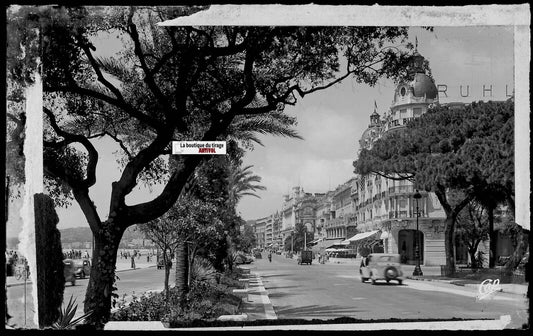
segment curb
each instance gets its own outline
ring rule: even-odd
[[[437,331],[448,330],[452,331],[477,330],[502,330],[511,322],[511,318],[508,314],[493,320],[442,321],[436,322],[399,322],[340,324],[308,325],[273,325],[251,326],[240,326],[211,328],[207,327],[177,328],[166,328],[162,322],[158,321],[145,321],[141,322],[133,321],[110,321],[105,324],[104,330],[143,330],[147,331],[152,330],[163,330],[172,332],[203,331],[223,331],[221,332],[246,330],[253,331],[260,331],[269,330],[276,331],[283,330],[292,331],[296,330],[325,331],[329,332],[334,331],[357,331],[404,330],[408,331],[413,330],[426,330]]]
[[[268,295],[268,291],[265,288],[261,276],[254,272],[255,273],[251,273],[251,278],[253,277],[255,280],[256,285],[257,283],[257,288],[251,294],[259,296],[259,299],[264,309],[264,319],[272,320],[276,320],[278,319],[272,304]]]

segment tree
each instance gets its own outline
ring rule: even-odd
[[[252,196],[260,198],[255,192],[259,190],[266,190],[266,187],[253,183],[258,183],[261,181],[261,177],[253,174],[250,170],[253,166],[251,165],[243,167],[239,164],[234,162],[230,164],[230,173],[228,177],[228,202],[230,207],[235,208],[242,197],[247,196]]]
[[[256,237],[251,226],[245,223],[243,225],[244,229],[240,236],[239,239],[238,245],[239,249],[245,252],[250,252],[256,245]]]
[[[507,200],[514,203],[513,141],[514,119],[514,103],[510,100],[505,102],[474,102],[463,109],[451,109],[443,105],[432,109],[422,116],[410,122],[402,132],[389,132],[376,141],[370,150],[363,149],[358,159],[354,162],[355,172],[363,175],[373,173],[397,180],[402,179],[412,180],[417,188],[434,192],[446,213],[445,226],[445,246],[447,273],[455,272],[455,258],[453,248],[453,239],[456,220],[460,211],[483,190],[487,192],[503,189]],[[451,190],[463,192],[463,197],[452,204],[448,199],[447,193]]]
[[[169,297],[169,282],[170,268],[171,266],[169,258],[174,255],[180,238],[173,221],[164,216],[160,217],[160,218],[153,220],[145,225],[139,226],[139,230],[143,232],[145,236],[156,244],[161,250],[164,268],[164,290],[166,294],[166,300],[168,303]]]
[[[374,85],[380,77],[393,77],[408,62],[410,45],[403,51],[385,46],[406,41],[407,29],[400,27],[157,27],[157,22],[199,10],[192,7],[181,7],[177,13],[173,8],[97,7],[47,7],[26,7],[9,13],[9,30],[15,32],[8,41],[10,77],[20,82],[31,81],[31,64],[41,57],[46,120],[44,160],[45,175],[56,200],[64,190],[53,187],[64,186],[81,208],[94,235],[95,250],[85,302],[85,311],[94,310],[90,322],[100,327],[109,319],[117,248],[125,229],[135,224],[144,224],[161,216],[173,206],[189,178],[203,159],[200,155],[175,157],[176,164],[168,164],[172,140],[225,140],[230,127],[237,121],[283,112],[284,106],[296,104],[298,98],[330,87],[349,77],[359,82]],[[95,185],[99,153],[92,140],[103,137],[112,138],[121,149],[119,161],[124,165],[120,178],[112,184],[108,216],[105,220],[99,215],[88,191]],[[152,200],[138,204],[126,204],[126,198],[139,183],[150,185],[163,183],[163,191]],[[116,37],[122,49],[117,57],[99,57],[92,41],[108,33]],[[22,58],[21,42],[37,30],[41,43],[38,50],[26,49]]]
[[[489,237],[489,230],[487,210],[484,206],[472,200],[460,213],[457,219],[457,223],[456,237],[459,237],[460,241],[467,246],[470,257],[472,268],[480,268],[483,266],[476,263],[476,252],[478,251],[478,247],[481,242],[487,240]]]
[[[188,291],[190,284],[190,275],[196,253],[199,248],[207,248],[222,235],[222,223],[217,217],[217,210],[214,205],[192,198],[183,199],[183,198],[164,215],[162,220],[167,228],[173,234],[166,234],[173,237],[174,247],[177,248],[176,273],[176,286],[178,290],[181,303],[184,303],[184,298]]]

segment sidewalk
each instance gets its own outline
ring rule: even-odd
[[[268,293],[263,285],[261,277],[255,273],[251,272],[248,278],[249,279],[248,290],[248,296],[243,299],[243,304],[242,313],[246,314],[248,321],[254,320],[277,319],[273,306],[268,296]],[[243,269],[250,269],[246,267],[239,266]]]
[[[131,259],[125,260],[127,259],[118,259],[116,263],[116,268],[115,272],[117,273],[125,271],[134,270],[131,267]],[[150,263],[146,262],[146,257],[141,257],[140,259],[136,259],[135,262],[136,269],[148,268],[149,267],[156,267],[155,257]],[[24,285],[25,282],[23,278],[18,280],[13,276],[5,277],[6,281],[6,286],[9,287],[15,286]],[[27,278],[26,285],[31,285],[31,278]]]

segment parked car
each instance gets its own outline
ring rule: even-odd
[[[87,259],[77,259],[79,260],[74,260],[75,274],[76,277],[84,279],[86,276],[90,275],[91,268],[91,264],[89,260]]]
[[[64,274],[65,282],[71,282],[72,286],[75,286],[76,281],[76,277],[75,273],[76,269],[75,264],[73,259],[65,259],[63,260],[64,266]]]
[[[312,263],[313,256],[313,252],[310,250],[305,250],[300,252],[297,260],[299,265],[306,263],[306,264],[311,265]]]
[[[385,280],[388,284],[391,279],[392,280],[398,281],[398,284],[402,284],[404,277],[401,267],[400,259],[400,255],[398,254],[374,253],[364,257],[359,270],[362,283],[370,279],[373,286],[376,282],[376,280]]]
[[[235,263],[238,264],[248,264],[252,263],[255,259],[255,258],[249,255],[242,254],[238,254],[235,258]]]

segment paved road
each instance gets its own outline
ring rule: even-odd
[[[383,319],[394,318],[417,319],[443,318],[498,319],[503,315],[511,315],[513,328],[519,328],[527,319],[527,302],[524,296],[513,294],[497,293],[492,300],[476,300],[476,290],[447,284],[422,281],[406,280],[403,285],[383,282],[373,286],[369,282],[361,283],[357,268],[353,265],[324,264],[298,265],[296,261],[275,254],[271,263],[266,259],[255,260],[251,271],[260,275],[279,319],[297,318],[308,319],[330,319],[344,316],[363,319]]]
[[[158,270],[154,267],[118,272],[117,275],[121,279],[117,281],[117,294],[122,298],[131,299],[132,294],[138,296],[144,292],[152,290],[163,290],[163,285],[164,270]],[[7,297],[8,299],[8,311],[14,317],[10,320],[10,324],[14,324],[19,327],[38,328],[33,322],[34,311],[33,304],[33,297],[31,293],[31,285],[26,286],[26,320],[24,314],[24,285],[8,287]],[[72,294],[78,305],[77,316],[83,314],[83,304],[88,283],[88,278],[84,279],[77,279],[75,287],[68,283],[65,284],[64,299],[65,306]],[[172,268],[170,275],[170,284],[174,285],[174,273]]]

